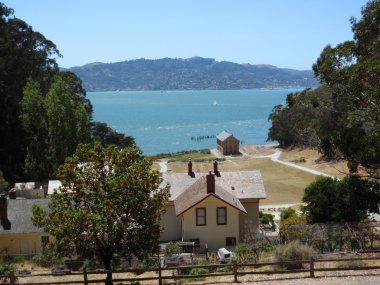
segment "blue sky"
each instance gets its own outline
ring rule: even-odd
[[[183,58],[198,56],[214,58],[219,61],[224,60],[240,63],[263,64],[270,64],[280,67],[300,69],[310,69],[324,47],[328,44],[334,45],[353,38],[349,21],[351,16],[360,18],[361,7],[368,1],[362,0],[189,0],[150,0],[107,0],[0,0],[15,11],[16,17],[24,20],[36,30],[55,43],[64,57],[57,61],[61,67],[78,66],[93,62],[116,62],[139,58],[155,59],[164,57]]]

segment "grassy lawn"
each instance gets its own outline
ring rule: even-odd
[[[268,158],[247,159],[245,158],[234,158],[219,162],[219,168],[221,172],[226,171],[251,170],[260,170],[263,178],[268,198],[260,202],[261,205],[280,204],[286,204],[301,203],[303,195],[304,189],[314,180],[316,176],[290,167],[273,162]],[[185,162],[176,161],[168,163],[168,168],[174,172],[187,172],[187,163]],[[212,160],[200,163],[193,163],[193,170],[196,171],[205,172],[212,169]]]

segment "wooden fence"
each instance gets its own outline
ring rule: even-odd
[[[319,259],[301,260],[277,262],[246,264],[224,264],[196,265],[174,267],[154,268],[143,269],[143,272],[154,272],[158,275],[154,277],[139,277],[113,278],[112,282],[127,282],[150,281],[156,281],[159,285],[163,285],[163,280],[177,280],[189,278],[201,278],[227,276],[233,276],[234,282],[239,282],[239,276],[250,275],[258,275],[263,274],[268,275],[277,274],[308,273],[310,278],[316,277],[316,272],[336,271],[359,270],[371,270],[380,269],[380,265],[366,266],[355,266],[319,268],[314,267],[318,263],[345,262],[376,261],[380,261],[380,257],[376,257],[366,257],[338,259]],[[26,284],[37,285],[60,284],[81,284],[104,283],[107,279],[90,279],[89,275],[105,275],[108,271],[102,270],[103,271],[80,272],[76,272],[68,274],[44,274],[22,275],[12,276],[8,283],[1,283],[10,285],[17,284],[14,277],[16,277],[21,284],[24,277],[43,277],[52,276],[56,277],[63,276],[78,276],[78,280],[45,282],[29,282]],[[204,268],[217,271],[213,273],[195,275],[190,275],[182,273],[187,272],[194,268]],[[290,269],[292,270],[281,269],[290,264],[301,264],[306,265],[301,269]],[[133,269],[130,270],[112,271],[112,273],[130,273],[141,274],[141,270]],[[278,270],[273,269],[269,270],[256,270],[267,266],[278,267]],[[166,271],[177,271],[177,275],[162,275]],[[217,270],[219,268],[228,268],[228,272],[222,272]],[[4,277],[11,277],[9,276],[0,276],[0,280]],[[245,269],[243,271],[238,269]]]

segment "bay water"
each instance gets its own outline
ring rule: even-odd
[[[270,124],[268,116],[276,104],[284,104],[286,95],[300,89],[256,89],[254,90],[221,90],[177,91],[137,91],[115,92],[91,92],[87,94],[93,105],[93,120],[104,122],[117,131],[134,137],[137,144],[146,155],[175,152],[185,150],[196,150],[216,147],[216,135],[225,129],[241,141],[241,145],[266,144],[267,137]]]

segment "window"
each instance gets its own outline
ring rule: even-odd
[[[206,208],[196,208],[196,225],[199,226],[205,226],[206,224]]]
[[[236,237],[226,237],[226,246],[235,246],[236,244]]]
[[[217,207],[217,225],[226,225],[227,223],[227,208],[225,207]]]

